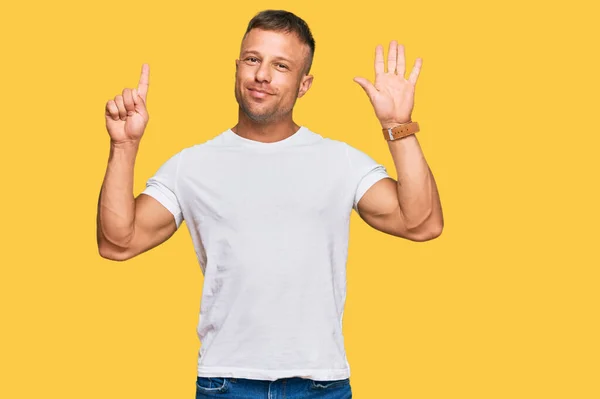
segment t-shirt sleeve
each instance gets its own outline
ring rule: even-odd
[[[364,194],[367,192],[370,187],[378,181],[389,176],[384,166],[376,162],[375,160],[365,153],[347,144],[347,153],[351,183],[355,190],[353,208],[358,214],[358,203]]]
[[[176,187],[181,151],[166,161],[151,178],[147,179],[146,187],[142,193],[153,197],[173,214],[178,229],[183,220],[183,215],[179,200],[178,201]]]

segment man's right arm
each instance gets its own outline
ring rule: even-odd
[[[140,142],[149,119],[148,111],[146,106],[149,83],[149,64],[143,64],[139,82],[137,89],[124,88],[121,94],[108,101],[105,108],[106,125],[111,141],[110,153],[106,175],[99,195],[97,218],[97,242],[100,255],[105,258],[120,261],[129,259],[160,244],[173,235],[177,228],[176,221],[173,214],[158,201],[148,195],[140,195],[134,199],[133,194],[133,183],[134,165]]]
[[[173,235],[177,229],[176,223],[173,214],[154,198],[145,194],[140,194],[137,198],[133,198],[133,174],[135,160],[139,146],[139,142],[123,144],[111,144],[109,160],[105,177],[99,196],[97,218],[97,237],[98,249],[101,256],[107,259],[121,261],[126,260],[157,246],[165,241]]]

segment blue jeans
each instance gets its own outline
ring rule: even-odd
[[[222,398],[227,399],[352,399],[352,392],[349,378],[329,381],[305,379],[299,377],[283,378],[274,381],[246,379],[242,378],[202,377],[198,376],[196,383],[196,399]]]

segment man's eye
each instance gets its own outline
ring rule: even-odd
[[[244,60],[248,61],[253,62],[258,62],[258,59],[255,57],[248,57]],[[284,64],[277,64],[278,67],[286,69],[290,69]]]

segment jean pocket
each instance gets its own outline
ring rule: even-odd
[[[205,392],[218,392],[216,393],[226,392],[229,386],[229,378],[221,377],[206,377],[198,376],[196,383],[197,390]]]
[[[349,386],[350,384],[350,380],[351,379],[347,378],[346,379],[334,380],[311,380],[310,388],[313,389],[327,389],[339,387]]]

